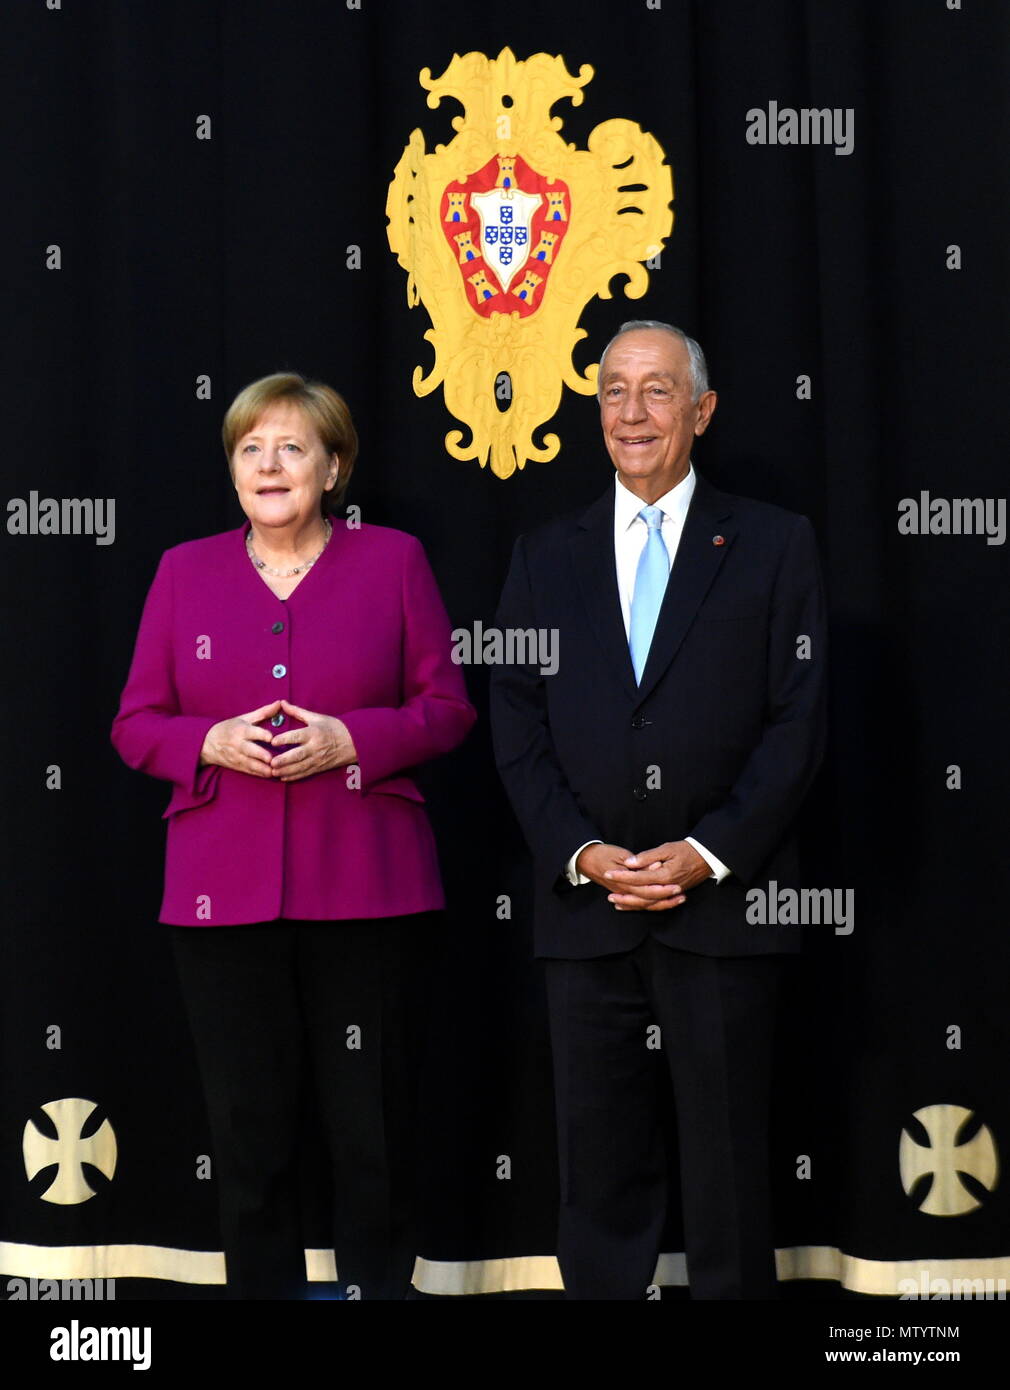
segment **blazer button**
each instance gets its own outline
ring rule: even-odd
[[[272,675],[276,678],[283,678],[287,673],[287,668],[282,664],[277,664],[272,669]]]
[[[644,801],[647,797],[647,791],[641,787],[636,787],[633,792],[634,798],[639,801]]]
[[[274,622],[270,630],[275,634],[281,633],[284,629],[284,622],[277,620],[279,621]]]
[[[635,715],[631,721],[631,727],[636,730],[639,730],[647,726],[652,722],[643,715]]]
[[[271,718],[270,722],[273,726],[278,727],[284,723],[285,716],[279,713]]]

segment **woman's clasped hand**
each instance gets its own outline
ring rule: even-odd
[[[353,764],[357,756],[347,726],[338,718],[306,710],[283,699],[279,699],[258,709],[215,724],[207,733],[200,756],[200,765],[215,765],[259,777],[291,781]],[[280,713],[299,720],[305,727],[273,734],[258,722],[273,717]],[[268,752],[265,745],[280,752]]]

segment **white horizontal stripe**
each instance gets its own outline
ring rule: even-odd
[[[222,1252],[188,1250],[149,1245],[48,1246],[0,1242],[0,1273],[23,1278],[148,1278],[195,1285],[224,1285],[225,1263]],[[846,1289],[871,1295],[897,1296],[901,1280],[927,1278],[954,1280],[1010,1279],[1010,1256],[960,1259],[925,1258],[893,1261],[863,1259],[828,1246],[798,1246],[775,1251],[779,1281],[816,1279],[837,1281]],[[438,1261],[417,1257],[413,1277],[414,1286],[421,1292],[439,1295],[462,1295],[540,1290],[559,1291],[563,1288],[556,1258],[549,1254],[466,1261]],[[687,1286],[687,1274],[684,1253],[663,1253],[658,1260],[653,1282],[664,1287]],[[333,1249],[306,1249],[305,1256],[309,1281],[326,1283],[337,1278]]]
[[[151,1278],[191,1284],[223,1285],[226,1281],[224,1256],[221,1252],[188,1250],[149,1245],[46,1246],[0,1242],[0,1269],[5,1275],[54,1279],[71,1278]]]

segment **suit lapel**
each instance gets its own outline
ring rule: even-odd
[[[661,607],[641,683],[637,688],[637,698],[642,701],[650,694],[675,657],[697,612],[733,543],[737,531],[730,519],[732,515],[731,499],[698,477]]]
[[[630,656],[618,589],[614,545],[614,487],[587,508],[570,543],[573,566],[588,617],[605,657],[631,699],[636,699],[638,689]]]

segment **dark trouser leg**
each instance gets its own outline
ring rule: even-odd
[[[583,961],[553,960],[545,961],[554,1066],[561,1191],[557,1253],[568,1299],[643,1299],[654,1274],[666,1212],[667,1183],[657,1095],[657,1055],[647,1047],[651,1011],[637,961],[641,948],[623,955]]]
[[[306,1292],[303,1240],[300,1231],[295,1160],[298,1129],[301,1028],[293,969],[291,928],[284,921],[231,927],[171,928],[177,970],[198,1058],[213,1141],[213,1171],[218,1193],[230,1298],[298,1298]]]
[[[776,1296],[769,1170],[770,1080],[776,995],[783,959],[775,956],[715,958],[674,950],[650,938],[652,1006],[662,1030],[663,1051],[672,1077],[678,1118],[685,1239],[689,1284],[693,1299],[762,1299]]]
[[[419,972],[429,934],[439,915],[426,913],[399,918],[300,924],[299,975],[314,1076],[314,1101],[321,1114],[329,1146],[334,1177],[334,1239],[338,1278],[343,1287],[354,1285],[363,1299],[403,1299],[409,1287],[417,1250],[416,1152],[417,1100],[426,998]]]

